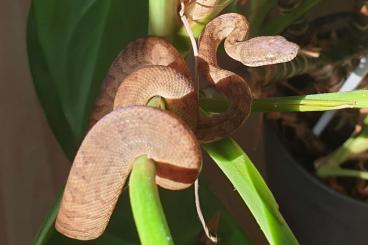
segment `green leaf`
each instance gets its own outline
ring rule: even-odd
[[[61,194],[63,193],[59,193],[57,197],[56,204],[55,202],[54,206],[48,215],[48,217],[41,226],[34,239],[32,244],[36,245],[40,245],[47,244],[47,242],[53,235],[55,230],[54,227],[54,222],[57,216],[58,211],[60,206]]]
[[[250,6],[245,13],[248,18],[249,22],[250,30],[250,37],[254,37],[260,35],[258,34],[262,32],[263,25],[264,27],[263,23],[268,15],[272,8],[276,6],[277,2],[276,0],[259,0],[255,1],[250,1]]]
[[[246,154],[235,141],[230,138],[225,138],[225,139],[212,143],[203,145],[204,148],[210,156],[217,164],[234,186],[239,193],[243,200],[250,210],[261,228],[270,244],[276,245],[293,244],[299,244],[285,221],[278,210],[278,206],[271,192],[264,181],[262,177],[257,170]]]
[[[99,90],[100,84],[104,78],[107,70],[112,61],[118,53],[127,43],[147,34],[148,5],[146,0],[128,1],[122,1],[106,0],[102,1],[92,0],[34,0],[30,9],[27,41],[31,70],[36,90],[50,125],[57,138],[68,156],[72,158],[85,132],[87,121],[94,104],[93,102]]]
[[[305,14],[320,2],[320,0],[309,0],[307,1],[302,1],[302,3],[290,13],[284,15],[280,15],[269,19],[265,24],[264,22],[264,27],[261,31],[260,35],[276,35],[281,33],[282,32],[289,26]]]
[[[315,111],[324,111],[341,109],[348,108],[368,108],[368,90],[355,90],[357,91],[345,92],[325,93],[308,95],[300,96],[280,97],[259,99],[254,100],[252,107],[252,112],[289,112],[294,111],[298,112]]]

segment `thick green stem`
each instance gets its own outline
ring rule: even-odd
[[[142,245],[155,245],[157,244],[168,245],[174,244],[164,213],[160,200],[157,186],[155,180],[156,170],[154,162],[145,155],[139,157],[134,161],[132,170],[129,181],[129,192],[131,205],[134,218],[140,239]]]
[[[131,207],[141,244],[146,245],[150,245],[161,244],[166,245],[174,244],[165,216],[161,203],[155,179],[156,173],[155,163],[145,155],[142,155],[135,159],[133,163],[133,168],[130,175],[129,184],[129,191]],[[166,103],[164,98],[160,96],[154,96],[147,102],[147,106],[164,110],[166,109]]]
[[[295,111],[299,112],[314,111],[324,111],[341,109],[348,108],[368,108],[368,91],[364,90],[356,90],[358,91],[345,92],[327,93],[315,94],[299,96],[278,97],[270,98],[263,98],[255,99],[252,106],[252,112],[290,112]]]
[[[160,96],[155,96],[153,97],[147,102],[147,106],[157,108],[162,110],[166,110],[166,103],[164,98]]]
[[[368,108],[368,90],[355,90],[357,91],[345,92],[327,93],[298,96],[277,97],[269,98],[258,98],[253,100],[252,108],[252,112],[296,112],[319,111],[324,111],[348,108]],[[229,103],[226,97],[219,94],[212,94],[208,96],[206,94],[206,88],[199,98],[201,108],[210,113],[223,113],[228,107]]]
[[[368,172],[366,171],[352,170],[348,169],[344,169],[338,166],[322,166],[317,170],[317,174],[321,177],[333,176],[350,177],[354,177],[363,179],[368,180]]]
[[[346,176],[357,177],[365,179],[368,179],[368,172],[365,171],[351,170],[341,168],[342,164],[353,156],[353,155],[361,153],[368,150],[368,115],[364,121],[364,126],[361,132],[357,136],[353,136],[346,140],[344,144],[333,152],[325,157],[316,161],[317,173],[320,176]]]
[[[177,1],[173,0],[149,0],[149,31],[148,31],[150,35],[158,36],[167,38],[167,39],[172,41],[177,27],[179,22],[177,11]]]

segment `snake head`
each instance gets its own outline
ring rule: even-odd
[[[290,42],[281,36],[260,36],[248,40],[244,42],[240,42],[236,44],[232,47],[230,52],[226,52],[232,57],[247,66],[254,67],[273,64],[282,63],[290,61],[295,58],[298,52],[299,47],[296,43]]]

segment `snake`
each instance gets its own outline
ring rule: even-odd
[[[58,231],[71,238],[82,240],[90,240],[99,237],[105,229],[127,178],[131,170],[134,160],[141,155],[145,155],[156,162],[156,183],[162,187],[171,190],[180,190],[189,187],[197,178],[202,163],[199,145],[191,129],[175,114],[157,109],[144,106],[128,106],[113,111],[105,116],[94,125],[83,140],[74,160],[63,195],[55,226]],[[160,126],[164,120],[165,127]]]
[[[238,129],[244,123],[251,111],[252,96],[249,84],[244,78],[232,72],[219,67],[217,60],[217,49],[224,39],[224,49],[229,56],[247,66],[254,67],[286,62],[292,60],[297,55],[298,49],[297,45],[288,41],[281,36],[264,36],[248,39],[248,35],[249,26],[245,16],[234,13],[228,13],[217,17],[208,23],[202,32],[199,41],[199,71],[203,74],[207,81],[226,96],[230,103],[229,107],[225,113],[215,116],[211,118],[200,116],[198,120],[197,132],[197,138],[202,142],[211,142],[226,137]]]
[[[85,240],[95,239],[104,232],[122,189],[137,157],[144,155],[155,161],[157,170],[156,181],[161,187],[172,190],[179,190],[189,187],[198,177],[202,164],[201,152],[199,142],[211,142],[228,136],[243,124],[250,112],[252,98],[250,89],[246,80],[234,73],[220,67],[217,63],[217,48],[224,39],[224,47],[229,56],[247,65],[256,66],[288,61],[296,51],[293,44],[280,37],[267,37],[247,40],[248,25],[244,16],[237,14],[226,14],[216,18],[207,24],[199,40],[198,70],[209,83],[228,97],[230,105],[227,111],[219,115],[209,116],[200,114],[198,108],[198,96],[188,68],[180,53],[165,39],[156,37],[141,38],[131,43],[119,54],[110,67],[95,103],[95,109],[90,118],[89,129],[77,153],[70,171],[55,224],[56,229],[63,234],[74,239]],[[149,100],[157,96],[164,98],[166,111],[157,108],[147,107]]]
[[[147,38],[140,38],[127,45],[127,47],[120,52],[112,63],[104,80],[99,94],[97,97],[93,111],[89,121],[89,128],[90,128],[105,115],[112,111],[114,102],[118,88],[126,77],[136,70],[143,67],[148,66],[157,65],[170,67],[178,71],[189,79],[190,79],[190,73],[183,58],[180,54],[169,42],[164,39],[156,37],[151,37]]]
[[[142,155],[146,155],[156,163],[156,181],[161,187],[172,190],[180,190],[188,187],[197,179],[202,163],[200,148],[193,131],[196,124],[197,109],[193,104],[197,104],[197,98],[189,72],[182,57],[170,43],[163,39],[155,37],[137,39],[119,54],[110,67],[107,75],[102,85],[100,95],[96,98],[95,110],[90,117],[90,128],[79,149],[74,160],[63,195],[55,226],[58,231],[71,238],[82,240],[90,240],[99,237],[105,229],[128,176],[132,168],[133,160]],[[167,112],[145,106],[153,96],[164,96]]]

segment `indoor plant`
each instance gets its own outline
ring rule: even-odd
[[[346,161],[366,150],[367,145],[365,141],[366,120],[358,120],[356,113],[348,110],[337,115],[327,130],[321,136],[322,142],[312,129],[320,115],[312,114],[303,115],[291,114],[283,114],[280,121],[283,126],[272,124],[267,125],[265,139],[267,166],[270,186],[280,204],[280,208],[301,243],[310,244],[365,244],[366,240],[361,225],[368,222],[366,214],[368,206],[364,201],[365,171],[359,168],[355,160]],[[330,40],[330,47],[324,46],[321,56],[331,56],[333,52],[335,59],[344,50],[354,47],[359,48],[349,50],[351,56],[333,62],[333,70],[320,65],[319,70],[308,70],[313,77],[301,76],[287,82],[288,89],[281,85],[283,91],[290,93],[290,88],[296,87],[302,91],[312,91],[317,88],[319,92],[335,91],[342,86],[340,81],[345,77],[359,64],[359,60],[366,52],[365,46],[367,35],[366,31],[359,32],[359,28],[353,26],[366,26],[365,2],[361,1],[355,7],[355,13],[335,14],[310,24],[309,35],[312,36],[319,32],[324,34],[334,32],[338,34]],[[363,58],[353,76],[363,81],[361,87],[365,88],[364,76],[366,75]],[[339,32],[351,37],[347,45],[342,41],[338,46]],[[336,25],[336,20],[340,20],[346,26]],[[310,85],[314,83],[316,87],[304,86],[307,80]],[[358,130],[352,135],[356,123]],[[352,67],[348,64],[353,60],[355,62]],[[344,118],[348,118],[348,123],[344,122]],[[325,34],[323,38],[329,37]]]
[[[33,2],[29,25],[29,46],[32,70],[39,96],[47,114],[50,124],[69,157],[72,158],[84,133],[87,118],[93,104],[93,100],[98,90],[98,86],[109,64],[119,48],[137,37],[146,35],[145,31],[146,22],[142,22],[142,15],[147,21],[147,3],[143,1],[137,4],[107,2],[74,2],[60,4],[52,1],[38,1]],[[260,176],[241,149],[229,138],[212,144],[205,145],[205,148],[232,181],[254,214],[270,243],[275,244],[281,244],[286,241],[292,243],[296,241],[278,213],[276,204]],[[173,40],[181,50],[189,50],[182,38],[183,30],[179,30],[179,35],[169,36],[173,33],[171,27],[166,23],[176,23],[170,21],[176,10],[176,5],[166,1],[150,1],[150,14],[149,21],[152,34],[167,36]],[[281,17],[278,22],[269,23],[268,32],[272,34],[279,32],[319,1],[312,1],[301,5],[293,15]],[[253,8],[249,17],[256,33],[256,27],[262,23],[268,10],[275,6],[275,2],[270,4],[265,1],[258,1],[253,4]],[[40,243],[51,242],[66,242],[61,237],[52,233],[53,215],[49,220],[35,241]],[[275,102],[267,100],[255,100],[252,110],[265,111],[272,111]],[[107,239],[111,242],[121,242],[121,233],[116,228],[112,227],[111,232],[106,234],[102,239]],[[232,1],[220,1],[210,11],[207,21]],[[192,27],[194,34],[198,35],[204,24],[200,22]],[[275,101],[283,103],[284,107],[293,110],[290,101],[295,104],[295,100],[289,100]],[[133,22],[115,21],[119,18],[128,18]],[[338,106],[351,104],[348,98]],[[206,106],[214,104],[218,98],[213,98]],[[143,27],[138,28],[132,23],[140,23]],[[130,11],[143,14],[134,16]],[[70,14],[62,18],[62,12]],[[365,104],[357,104],[356,107],[363,107]],[[165,7],[157,8],[161,3]],[[124,33],[119,29],[126,28]],[[216,106],[214,110],[222,109]],[[339,98],[346,98],[345,94]],[[127,11],[121,14],[120,10]],[[160,18],[166,21],[160,22]]]

